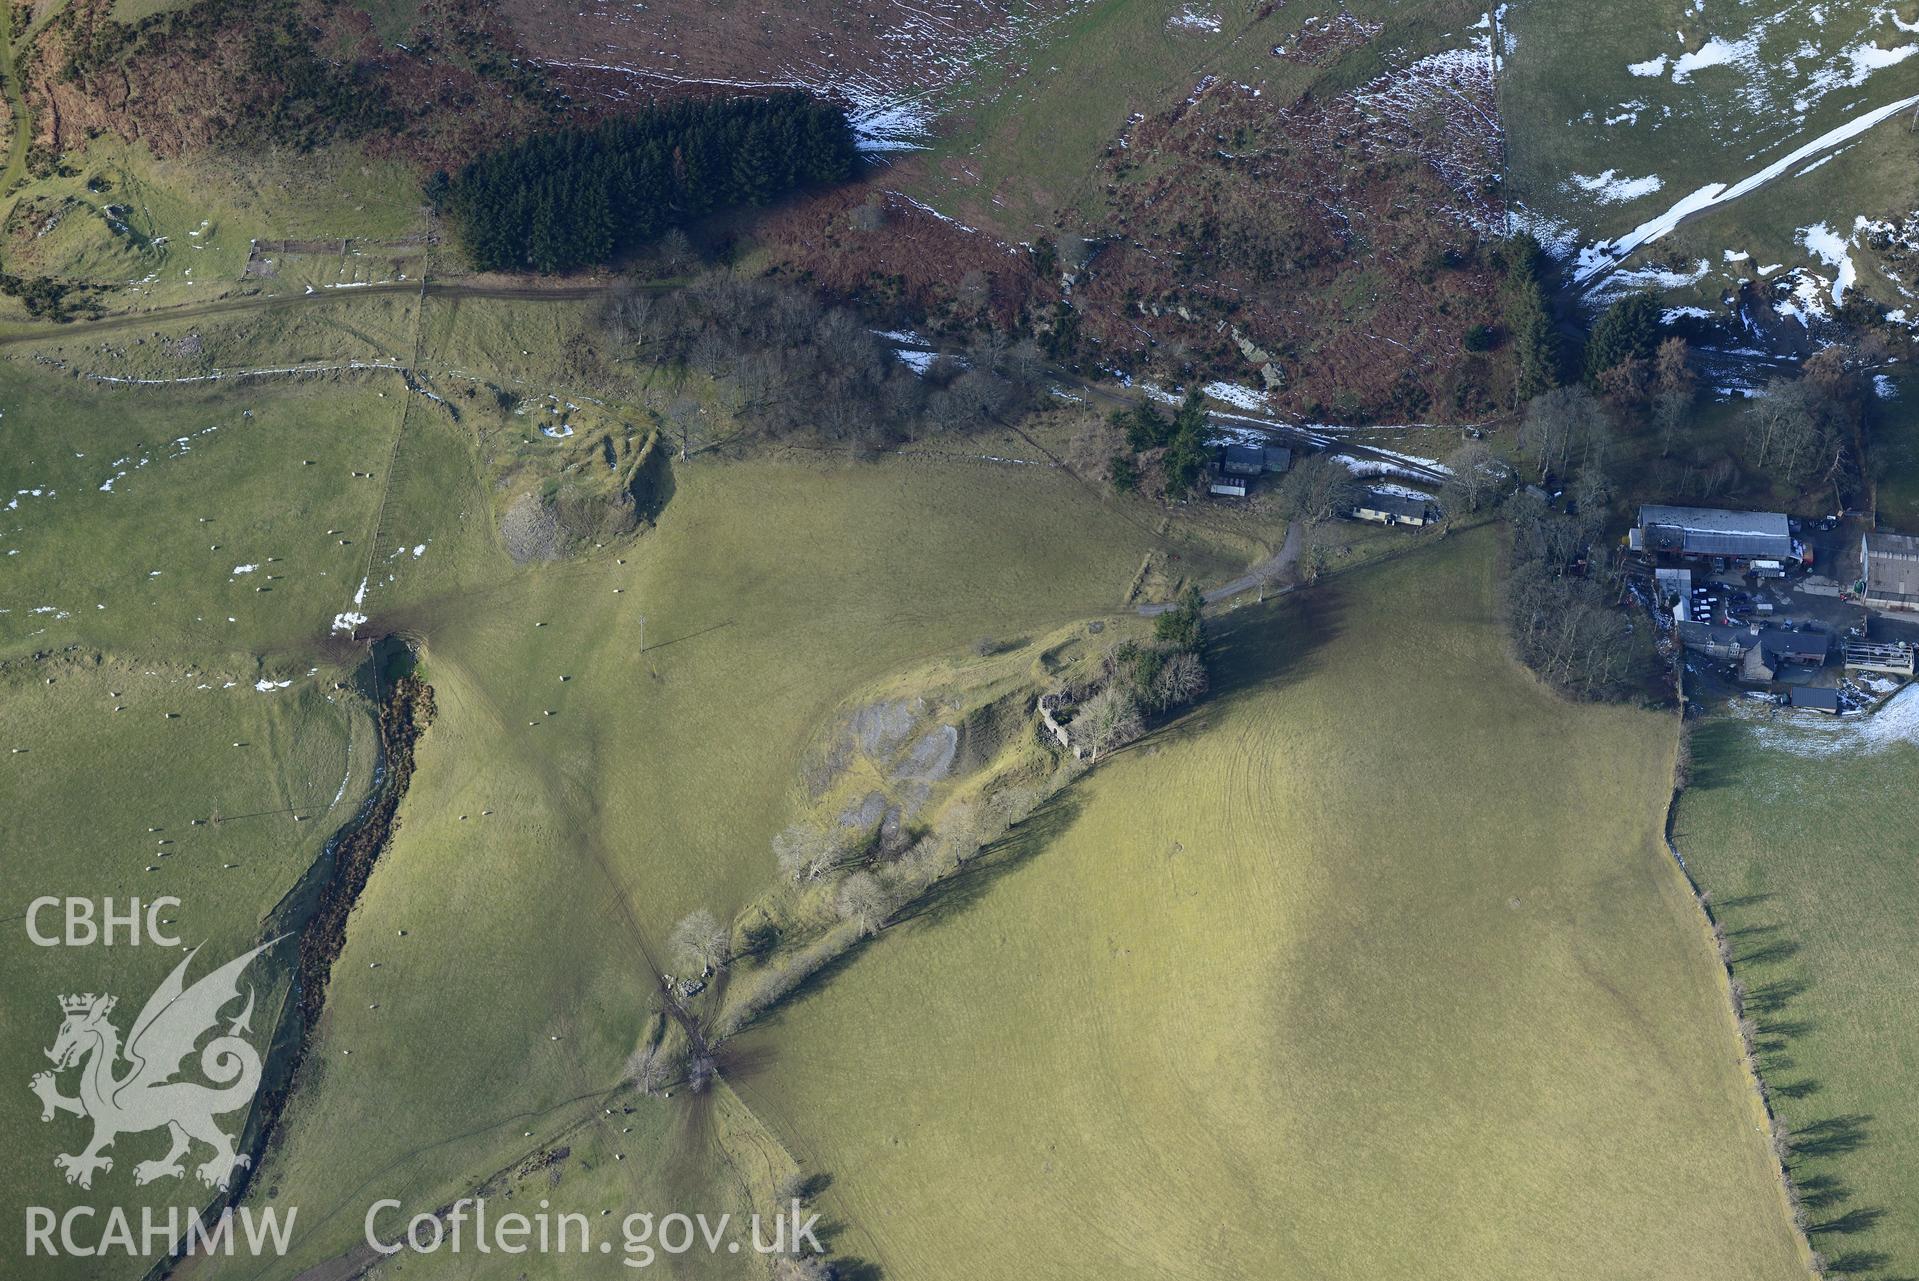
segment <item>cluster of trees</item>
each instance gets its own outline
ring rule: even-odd
[[[1761,396],[1750,400],[1745,407],[1744,455],[1750,464],[1794,489],[1816,484],[1833,486],[1840,505],[1861,483],[1860,457],[1865,453],[1869,408],[1873,400],[1871,371],[1880,354],[1837,343],[1805,360],[1800,377],[1775,379]]]
[[[1586,378],[1593,386],[1602,386],[1605,380],[1622,368],[1642,367],[1650,363],[1660,339],[1661,312],[1656,298],[1650,292],[1638,291],[1615,301],[1601,315],[1588,336],[1584,356]]]
[[[1512,529],[1506,615],[1516,656],[1551,686],[1570,697],[1592,699],[1619,697],[1627,690],[1633,663],[1633,632],[1627,613],[1618,606],[1620,588],[1611,559],[1593,554],[1602,545],[1613,496],[1611,467],[1619,431],[1611,405],[1584,383],[1554,386],[1529,400],[1518,431],[1518,446],[1536,462],[1538,478],[1563,484],[1567,501],[1558,508],[1536,486],[1508,496],[1503,509]]]
[[[1719,499],[1736,490],[1743,474],[1766,490],[1832,487],[1836,506],[1845,506],[1863,486],[1874,392],[1872,374],[1885,355],[1873,343],[1832,345],[1805,361],[1798,376],[1776,378],[1742,409],[1742,440],[1691,439],[1699,401],[1699,381],[1685,338],[1667,333],[1657,296],[1641,291],[1614,300],[1597,318],[1586,337],[1578,380],[1569,380],[1539,272],[1538,246],[1522,236],[1504,245],[1506,324],[1516,342],[1517,389],[1524,407],[1515,442],[1536,469],[1536,479],[1567,496],[1562,511],[1530,494],[1515,495],[1506,507],[1514,532],[1510,610],[1515,647],[1520,657],[1554,686],[1577,697],[1607,697],[1624,688],[1632,658],[1628,627],[1608,565],[1587,551],[1604,543],[1602,532],[1613,496],[1612,462],[1625,429],[1640,437],[1631,452],[1647,457],[1657,445],[1656,488],[1676,498]],[[1448,511],[1472,510],[1487,499],[1456,460],[1446,496]]]
[[[1105,656],[1102,685],[1078,705],[1067,730],[1077,744],[1086,747],[1094,764],[1100,755],[1137,739],[1146,728],[1148,718],[1196,701],[1208,689],[1209,679],[1204,660],[1203,599],[1197,587],[1189,586],[1174,606],[1157,616],[1151,642],[1127,641]]]
[[[1110,422],[1123,433],[1126,449],[1113,455],[1109,462],[1109,480],[1119,492],[1136,492],[1150,476],[1156,476],[1162,497],[1179,500],[1195,490],[1204,474],[1207,460],[1206,437],[1207,423],[1203,395],[1196,387],[1189,392],[1170,419],[1151,401],[1142,400],[1130,409],[1115,411]]]
[[[1333,548],[1330,530],[1333,522],[1347,515],[1365,494],[1366,485],[1330,452],[1319,452],[1297,460],[1277,486],[1277,499],[1281,512],[1300,527],[1299,545],[1295,571],[1302,582],[1315,582],[1331,560]]]
[[[570,128],[532,137],[471,161],[452,177],[436,173],[428,192],[454,225],[474,264],[484,270],[527,269],[556,273],[600,264],[673,228],[727,208],[765,205],[799,188],[847,181],[856,170],[857,153],[850,125],[839,109],[798,92],[759,98],[683,101],[585,128]]]
[[[735,421],[774,438],[875,448],[934,432],[961,432],[1026,410],[1041,380],[1044,360],[1031,340],[1013,341],[995,330],[978,335],[964,357],[934,359],[921,375],[912,371],[852,311],[826,306],[812,290],[766,278],[748,278],[717,270],[699,276],[684,289],[663,293],[629,289],[609,299],[599,325],[615,349],[653,364],[684,365],[711,377],[722,392],[722,411]],[[687,437],[707,407],[689,398],[670,406],[668,430]]]
[[[1516,656],[1551,686],[1570,697],[1593,699],[1616,697],[1626,688],[1631,669],[1633,632],[1627,615],[1614,605],[1618,585],[1610,578],[1610,566],[1588,556],[1602,521],[1603,505],[1577,507],[1577,515],[1557,511],[1532,494],[1522,491],[1507,502],[1512,526],[1511,569],[1507,600],[1508,620]]]
[[[88,297],[86,288],[69,281],[47,276],[22,277],[11,273],[0,272],[0,295],[21,299],[29,315],[65,323],[73,319],[72,297],[77,291],[82,297],[90,314],[99,315],[101,311],[98,302]]]

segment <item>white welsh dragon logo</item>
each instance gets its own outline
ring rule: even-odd
[[[195,1140],[212,1147],[213,1155],[195,1168],[199,1180],[210,1187],[228,1188],[234,1169],[251,1164],[213,1118],[247,1106],[261,1083],[261,1057],[241,1033],[248,1032],[255,999],[250,988],[243,1011],[230,1021],[226,1034],[213,1037],[199,1052],[200,1071],[213,1085],[175,1079],[205,1033],[217,1030],[221,1011],[239,997],[238,978],[247,965],[277,939],[237,958],[187,987],[183,978],[198,948],[190,950],[143,1006],[122,1047],[119,1031],[109,1020],[117,1000],[108,994],[61,997],[64,1020],[54,1045],[46,1053],[55,1068],[32,1077],[31,1088],[43,1103],[43,1122],[64,1111],[93,1120],[92,1140],[81,1153],[56,1155],[55,1163],[69,1182],[90,1189],[95,1171],[111,1171],[113,1162],[102,1153],[118,1136],[166,1127],[172,1144],[163,1157],[138,1163],[133,1170],[138,1185],[185,1174],[181,1161]],[[60,1095],[55,1074],[80,1064],[77,1098]]]

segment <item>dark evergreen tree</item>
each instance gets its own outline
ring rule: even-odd
[[[1591,380],[1629,360],[1651,361],[1659,340],[1661,317],[1658,301],[1651,292],[1640,291],[1627,296],[1610,305],[1594,326],[1586,348],[1585,359],[1586,376]]]

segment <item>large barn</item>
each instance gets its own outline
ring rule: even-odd
[[[1890,533],[1866,533],[1862,540],[1862,577],[1864,581],[1863,597],[1866,603],[1888,608],[1919,609],[1919,537]]]
[[[1638,526],[1631,532],[1631,549],[1674,556],[1721,557],[1738,560],[1771,559],[1785,561],[1797,559],[1788,516],[1781,513],[1650,505],[1641,506]]]

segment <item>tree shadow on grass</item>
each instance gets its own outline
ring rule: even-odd
[[[1770,1092],[1775,1096],[1797,1100],[1811,1097],[1823,1088],[1818,1080],[1809,1078],[1801,1081],[1785,1083],[1770,1087]]]
[[[1852,1152],[1864,1146],[1868,1136],[1865,1125],[1873,1119],[1869,1114],[1845,1114],[1810,1123],[1795,1130],[1793,1138],[1793,1150],[1795,1158],[1839,1156]]]
[[[1836,1176],[1829,1174],[1810,1175],[1796,1181],[1802,1203],[1810,1210],[1816,1211],[1829,1208],[1850,1198],[1852,1194],[1850,1186]]]
[[[1740,952],[1734,959],[1735,966],[1746,966],[1781,962],[1789,959],[1799,951],[1799,944],[1788,939],[1776,939],[1768,942],[1764,942]]]
[[[977,905],[1001,879],[1033,859],[1074,823],[1084,804],[1071,787],[1043,802],[1034,812],[895,915],[888,932],[929,929],[948,923]]]
[[[1804,975],[1790,973],[1752,983],[1747,977],[1753,966],[1771,967],[1791,960],[1800,950],[1781,923],[1754,923],[1726,929],[1725,938],[1743,940],[1749,945],[1732,960],[1733,975],[1744,985],[1740,1013],[1749,1020],[1757,1067],[1769,1102],[1809,1098],[1821,1090],[1820,1082],[1810,1078],[1774,1084],[1774,1079],[1794,1066],[1789,1047],[1817,1029],[1814,1021],[1786,1013],[1811,987]],[[1800,1208],[1798,1221],[1817,1247],[1819,1240],[1872,1232],[1887,1213],[1878,1207],[1846,1206],[1853,1194],[1849,1184],[1829,1170],[1808,1171],[1806,1167],[1851,1154],[1866,1146],[1871,1115],[1851,1112],[1801,1124],[1786,1122],[1791,1136],[1784,1163]],[[1892,1262],[1886,1253],[1856,1248],[1827,1259],[1826,1271],[1831,1274],[1879,1273]],[[1712,902],[1714,921],[1729,927],[1724,912],[1768,899],[1767,895]]]
[[[1741,908],[1760,905],[1771,901],[1773,895],[1764,892],[1722,898],[1716,897],[1711,901],[1715,911],[1720,912],[1736,910]]]
[[[1885,1210],[1877,1208],[1855,1208],[1832,1218],[1810,1224],[1807,1229],[1808,1235],[1836,1234],[1851,1234],[1870,1230],[1885,1216]]]
[[[1194,710],[1201,711],[1247,694],[1282,679],[1298,680],[1313,671],[1319,652],[1342,635],[1352,606],[1343,589],[1335,585],[1321,584],[1258,604],[1246,606],[1209,621],[1207,628],[1207,661],[1212,693]]]
[[[1803,980],[1789,977],[1755,985],[1748,989],[1744,1004],[1747,1012],[1755,1015],[1781,1013],[1788,1004],[1806,991],[1808,986]]]
[[[1739,786],[1745,778],[1740,765],[1740,752],[1727,749],[1728,741],[1736,737],[1737,729],[1722,719],[1708,718],[1698,723],[1693,735],[1692,750],[1686,784],[1687,791],[1707,791]]]

